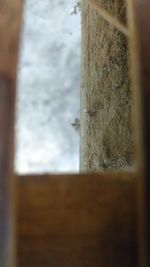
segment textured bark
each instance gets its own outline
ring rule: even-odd
[[[98,171],[110,169],[122,169],[132,165],[133,157],[132,127],[131,122],[131,103],[132,105],[130,86],[129,86],[128,63],[128,50],[127,45],[128,41],[125,36],[111,25],[103,18],[98,13],[87,0],[82,0],[82,67],[81,90],[81,126],[80,165],[81,171]],[[106,10],[115,17],[125,24],[126,22],[126,15],[125,0],[95,0],[94,2]]]

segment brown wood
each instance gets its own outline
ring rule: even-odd
[[[73,266],[90,267],[137,266],[137,245],[136,226],[137,222],[136,209],[136,195],[135,185],[136,179],[130,174],[107,174],[92,175],[50,176],[31,176],[17,177],[18,202],[17,233],[18,240],[17,247],[19,267]],[[19,30],[22,1],[12,0],[0,1],[0,124],[0,267],[16,266],[14,258],[15,239],[14,234],[15,195],[14,191],[15,179],[12,175],[13,165],[13,142],[15,87]],[[134,11],[130,23],[130,34],[132,51],[133,73],[135,83],[138,107],[141,112],[140,118],[139,139],[140,149],[142,156],[140,171],[142,175],[139,180],[140,256],[140,263],[142,267],[150,267],[150,232],[149,228],[150,222],[150,201],[149,192],[150,184],[149,180],[150,172],[150,144],[149,140],[150,132],[150,111],[149,107],[150,99],[150,51],[149,47],[150,39],[150,28],[149,24],[150,10],[150,5],[148,0],[139,1],[133,0],[130,11]]]
[[[138,167],[141,174],[141,178],[138,182],[138,188],[139,196],[138,200],[139,204],[139,248],[140,246],[139,255],[139,266],[144,267],[149,267],[150,265],[150,199],[150,22],[150,1],[148,0],[137,1],[137,0],[128,1],[129,24],[131,35],[130,43],[131,47],[132,76],[134,89],[136,124],[136,137],[137,149]]]
[[[100,266],[105,267],[115,267],[119,266],[126,267],[137,266],[137,258],[136,251],[137,247],[136,228],[135,177],[130,174],[99,174],[101,175],[91,174],[92,175],[32,176],[18,177],[18,235],[18,252],[19,266],[24,267],[45,267],[49,266],[54,267],[58,266],[67,267],[96,267]]]
[[[15,262],[14,249],[15,249],[14,224],[15,208],[14,210],[15,198],[14,190],[15,188],[15,182],[13,176],[13,160],[14,120],[15,87],[16,70],[18,47],[19,27],[20,23],[21,11],[21,1],[9,0],[0,0],[0,267],[12,267],[16,266]]]

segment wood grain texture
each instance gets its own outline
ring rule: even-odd
[[[13,177],[13,154],[14,132],[14,124],[15,102],[15,89],[16,71],[19,37],[19,28],[21,20],[21,11],[22,1],[13,0],[0,0],[0,267],[12,267],[16,266],[15,261],[15,235],[14,237],[15,229],[14,225],[15,213],[15,180]]]
[[[107,267],[119,266],[126,267],[136,266],[136,252],[137,248],[136,231],[136,214],[135,191],[135,177],[130,174],[114,174],[109,175],[103,174],[98,175],[92,173],[91,175],[33,176],[17,177],[18,185],[18,251],[19,266],[24,267],[61,267],[96,267],[100,266]]]
[[[22,11],[22,7],[23,3],[22,0],[0,0],[0,52],[0,73],[3,73],[12,78],[13,80],[16,79],[16,69],[18,53],[19,44],[19,40],[20,36],[19,35],[21,20]]]
[[[141,179],[138,180],[138,193],[139,191],[138,199],[139,209],[138,207],[139,214],[138,218],[139,224],[139,244],[140,248],[139,255],[139,267],[150,267],[150,253],[149,255],[150,248],[150,2],[147,0],[140,1],[134,0],[132,1],[128,0],[129,26],[131,34],[130,42],[131,50],[131,67],[135,100],[135,112],[134,123],[136,120],[136,135],[137,153],[139,173],[141,173]]]

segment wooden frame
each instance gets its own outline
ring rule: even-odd
[[[129,31],[131,50],[132,73],[137,103],[137,136],[140,158],[139,171],[138,175],[124,174],[109,174],[69,176],[62,176],[14,177],[13,172],[13,144],[14,136],[13,132],[14,124],[15,86],[19,37],[19,31],[21,20],[22,2],[18,0],[0,0],[0,125],[0,235],[0,267],[16,266],[15,253],[15,235],[17,235],[17,261],[20,266],[32,267],[55,266],[126,266],[135,266],[148,267],[150,263],[149,249],[150,243],[149,225],[150,221],[149,202],[150,148],[149,138],[150,134],[150,111],[149,107],[150,99],[150,59],[149,44],[150,28],[149,24],[150,12],[150,5],[148,0],[139,1],[135,0],[128,0],[129,10]],[[16,216],[15,212],[16,180],[17,178],[17,194],[18,198],[17,211],[17,230],[15,234],[14,220]],[[138,186],[138,216],[136,214],[136,183]],[[138,217],[140,237],[138,241],[136,231],[137,219]]]
[[[149,107],[150,101],[150,57],[150,52],[149,48],[150,42],[150,28],[149,24],[150,10],[150,4],[148,0],[141,1],[134,0],[128,1],[129,27],[131,36],[130,37],[131,62],[132,70],[131,74],[132,74],[135,102],[136,133],[137,151],[139,172],[141,173],[141,177],[138,181],[138,206],[139,214],[138,218],[139,226],[139,266],[150,266],[150,258],[149,254],[150,246],[150,199],[149,195],[150,185],[150,144],[149,140],[150,136],[150,111]]]
[[[19,266],[25,267],[60,266],[86,266],[90,267],[105,266],[137,266],[137,254],[136,199],[135,182],[137,177],[128,173],[129,174],[94,174],[84,175],[40,176],[26,176],[18,177],[18,211],[19,211],[17,223],[19,240],[18,241],[18,254]]]
[[[5,267],[12,266],[12,267],[16,265],[15,260],[15,235],[16,237],[15,228],[15,207],[16,191],[15,177],[11,174],[13,174],[13,158],[14,136],[15,95],[16,87],[15,83],[16,79],[17,59],[18,54],[19,34],[19,29],[21,24],[22,6],[21,1],[6,0],[4,1],[1,0],[0,3],[0,266]]]

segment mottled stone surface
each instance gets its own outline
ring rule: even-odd
[[[80,163],[81,167],[81,171],[97,171],[121,169],[125,169],[131,167],[133,163],[133,150],[132,129],[131,114],[132,100],[129,77],[128,60],[128,41],[125,36],[111,25],[103,18],[99,14],[86,0],[82,0],[82,66],[81,111],[81,146],[80,150],[81,158]],[[115,0],[116,1],[106,0],[95,0],[96,4],[103,7],[112,15],[124,23],[126,20],[126,16],[125,1]]]

